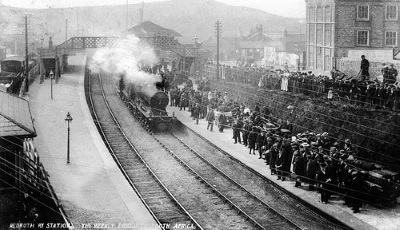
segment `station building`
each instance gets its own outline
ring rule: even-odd
[[[399,18],[399,9],[400,1],[396,0],[305,0],[307,9],[306,20],[307,25],[306,32],[306,45],[307,67],[315,72],[329,71],[334,67],[341,69],[341,59],[349,58],[360,61],[363,53],[369,61],[374,61],[389,62],[394,60],[400,51],[398,47],[400,27]]]

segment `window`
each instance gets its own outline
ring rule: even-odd
[[[357,19],[360,20],[369,20],[369,6],[367,5],[358,5],[357,8]]]
[[[315,27],[314,25],[310,25],[309,28],[309,44],[314,44],[315,42]]]
[[[397,6],[393,5],[388,5],[387,7],[386,5],[385,18],[387,20],[397,20]]]
[[[317,22],[321,22],[323,21],[322,8],[321,6],[318,6],[316,10],[316,20]]]
[[[324,37],[325,35],[324,41],[324,45],[327,46],[332,46],[332,28],[330,24],[326,24],[325,26],[325,30]]]
[[[330,50],[326,49],[325,53],[324,62],[324,71],[328,71],[332,69],[331,65],[331,61]]]
[[[316,64],[316,68],[319,69],[321,69],[322,71],[323,67],[323,61],[322,48],[320,47],[318,47],[317,50]]]
[[[308,63],[310,68],[313,68],[314,66],[314,61],[315,57],[314,48],[313,46],[309,46],[309,50]]]
[[[325,6],[325,10],[324,21],[326,22],[330,22],[332,21],[332,17],[331,8],[330,6]]]
[[[309,20],[310,22],[314,22],[315,16],[315,11],[314,7],[310,7],[309,10]]]
[[[317,29],[316,33],[317,31],[316,37],[317,41],[315,42],[319,45],[323,45],[323,26],[324,25],[320,24],[315,25],[317,26],[316,30]]]
[[[386,46],[397,46],[397,32],[390,31],[386,31],[385,34],[385,42]]]
[[[357,45],[360,46],[368,46],[369,44],[369,31],[361,30],[359,31],[357,31]]]

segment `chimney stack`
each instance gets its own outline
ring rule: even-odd
[[[49,49],[52,49],[53,48],[53,44],[52,37],[49,37]]]

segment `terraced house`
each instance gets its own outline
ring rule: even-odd
[[[399,54],[399,47],[398,49],[400,28],[399,17],[399,10],[400,0],[305,0],[307,9],[307,33],[306,37],[307,67],[316,72],[329,71],[334,67],[339,68],[340,62],[342,58],[359,59],[363,53],[370,61],[382,62],[394,60],[395,56]]]

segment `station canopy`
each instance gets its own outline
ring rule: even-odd
[[[33,124],[33,120],[31,115],[29,103],[27,100],[18,97],[5,92],[0,92],[0,137],[13,136],[36,137],[36,132]]]

